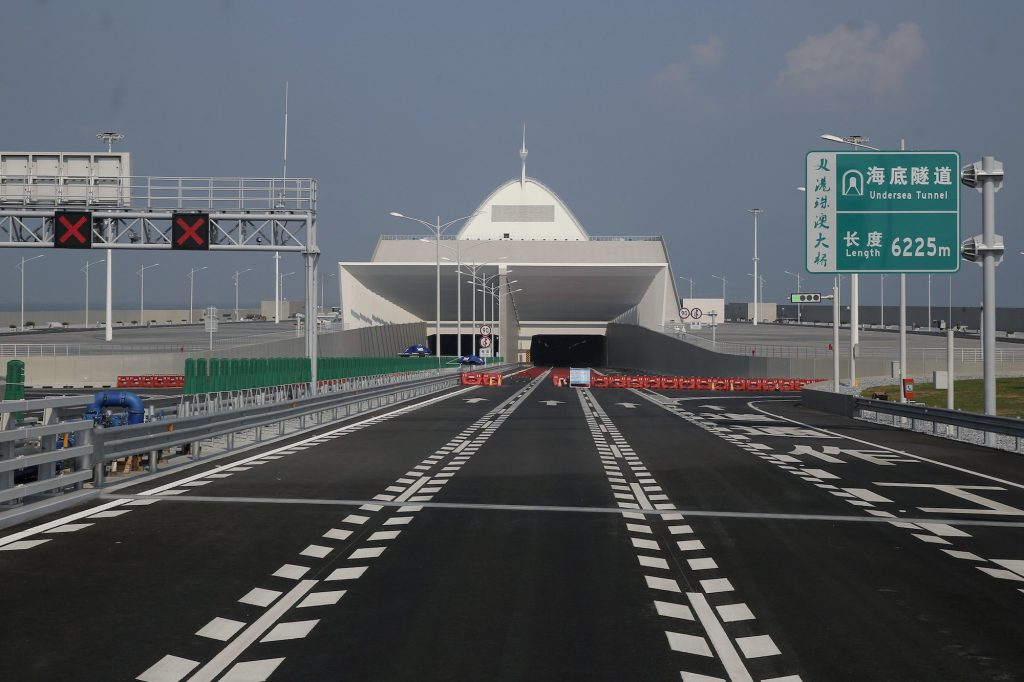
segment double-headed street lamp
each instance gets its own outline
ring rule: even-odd
[[[193,310],[194,288],[194,279],[195,273],[207,269],[207,265],[199,268],[192,268],[187,276],[189,281],[189,317],[188,315],[189,324],[193,324]]]
[[[22,258],[19,264],[18,263],[15,267],[21,271],[21,309],[19,330],[23,332],[25,327],[24,316],[24,290],[25,292],[24,280],[25,264],[30,261],[42,258],[46,254],[40,254],[29,258]]]
[[[85,325],[87,329],[89,326],[89,271],[92,266],[105,262],[105,259],[101,259],[93,262],[88,262],[80,269],[85,275]]]
[[[465,250],[461,249],[461,240],[455,240],[455,247],[439,246],[455,254],[456,258],[457,290],[456,304],[457,310],[457,352],[459,356],[463,356],[462,349],[462,342],[461,293],[462,289],[461,282],[463,264],[461,259],[463,251],[467,252],[477,247],[486,245],[492,242],[481,242],[467,248]],[[441,260],[452,262],[450,258],[441,257]],[[432,240],[424,239],[418,240],[428,243]],[[475,308],[475,294],[472,298]],[[505,260],[506,256],[498,260]],[[474,314],[474,328],[475,326],[475,312]]]
[[[477,213],[455,219],[443,224],[440,223],[440,216],[437,217],[436,223],[432,223],[393,211],[388,214],[393,217],[411,220],[424,226],[433,232],[435,239],[435,250],[436,272],[435,290],[436,297],[435,306],[436,310],[435,331],[435,356],[440,366],[441,347],[440,294],[440,239],[444,230],[458,222],[474,217]]]
[[[239,284],[240,274],[253,270],[251,268],[247,268],[244,270],[236,271],[233,276],[233,279],[235,291],[235,308],[234,312],[235,322],[239,321]]]
[[[140,267],[136,274],[140,275],[140,316],[139,325],[145,325],[146,323],[145,319],[144,296],[144,276],[145,270],[158,266],[160,264],[145,265],[141,266]]]

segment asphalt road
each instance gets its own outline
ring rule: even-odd
[[[4,531],[0,539],[0,607],[7,627],[0,641],[0,678],[15,680],[653,680],[794,682],[800,680],[1024,680],[1024,477],[1014,456],[806,411],[786,396],[702,396],[691,393],[556,388],[543,379],[452,392],[419,404],[331,427],[275,446],[112,491],[97,505]]]

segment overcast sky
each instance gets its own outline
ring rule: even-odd
[[[1007,186],[997,196],[997,231],[1006,238],[1007,256],[997,272],[1000,305],[1024,305],[1021,249],[1023,123],[1024,3],[943,1],[605,2],[423,2],[190,2],[7,0],[2,15],[5,63],[0,70],[0,149],[11,151],[98,151],[97,131],[122,130],[136,175],[277,177],[281,172],[283,85],[290,81],[289,175],[318,178],[321,264],[369,259],[379,234],[409,234],[414,224],[387,217],[390,210],[441,220],[469,214],[497,185],[519,174],[520,123],[527,121],[528,171],[560,195],[592,235],[664,235],[676,274],[695,278],[695,295],[720,295],[723,274],[731,301],[751,298],[752,220],[746,209],[760,206],[760,252],[766,301],[777,301],[796,288],[790,272],[803,269],[803,165],[807,151],[829,147],[820,133],[863,134],[881,148],[959,150],[963,164],[990,153],[1006,164]],[[138,264],[159,262],[147,275],[147,307],[186,305],[188,267],[209,265],[197,278],[196,305],[233,306],[232,272],[244,267],[242,305],[273,297],[271,256],[150,252],[141,257],[117,252],[115,307],[138,305]],[[81,306],[84,254],[50,251],[26,268],[30,306]],[[0,308],[17,308],[20,282],[14,264],[26,251],[0,250]],[[981,297],[981,268],[965,262],[953,280],[954,304],[974,305]],[[981,232],[980,194],[962,191],[963,237]],[[862,303],[878,304],[879,277],[862,276]],[[925,303],[925,276],[910,277],[910,303]],[[933,279],[933,303],[946,304],[948,277]],[[831,278],[809,276],[803,290],[825,290]],[[300,297],[298,275],[285,287],[288,298]],[[886,299],[896,302],[896,277],[888,278]],[[289,255],[282,268],[299,271],[300,256]],[[338,302],[334,282],[327,304]]]

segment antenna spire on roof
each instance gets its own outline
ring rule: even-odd
[[[521,161],[521,187],[525,187],[526,173],[526,161],[528,153],[525,142],[526,132],[526,125],[524,121],[523,126],[523,135],[522,146],[519,154]]]

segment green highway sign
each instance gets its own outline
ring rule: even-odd
[[[819,293],[793,293],[791,296],[791,303],[820,303],[822,299],[822,295]]]
[[[908,272],[956,272],[960,264],[959,154],[955,152],[814,152],[806,154],[806,270],[813,273]]]

